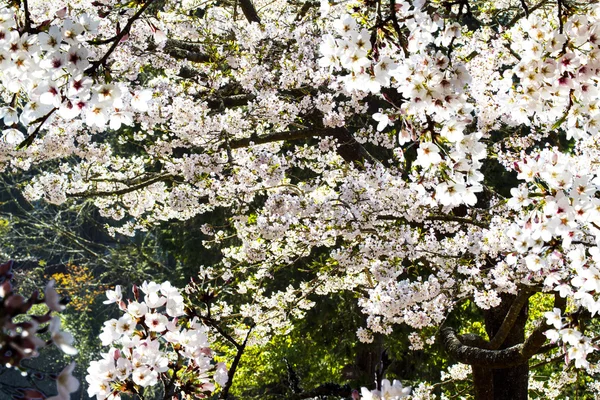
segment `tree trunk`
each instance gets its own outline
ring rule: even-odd
[[[472,369],[475,389],[475,400],[528,400],[528,383],[529,369],[528,362],[520,365],[508,368],[498,369],[486,368],[482,366],[473,365]],[[485,327],[489,338],[493,338],[500,328],[515,298],[514,296],[502,296],[502,302],[500,306],[489,310],[484,310]],[[525,342],[525,325],[527,321],[528,308],[527,303],[521,310],[518,317],[500,349],[504,349]]]

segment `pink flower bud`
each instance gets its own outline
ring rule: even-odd
[[[11,270],[12,269],[13,261],[8,261],[8,262],[1,264],[0,265],[0,276],[8,274]]]
[[[11,285],[10,281],[4,281],[0,286],[0,297],[4,298],[12,292],[12,283]]]
[[[167,39],[167,37],[165,33],[158,29],[157,28],[154,32],[153,37],[154,37],[154,41],[158,44],[165,42]]]
[[[55,14],[57,18],[61,18],[61,19],[65,17],[67,13],[67,8],[65,7],[61,8],[63,9],[58,10]]]
[[[22,309],[26,304],[24,297],[18,294],[13,294],[6,298],[4,303],[4,307],[9,310],[13,311],[17,310],[22,311]]]
[[[211,348],[207,347],[204,347],[199,351],[203,354],[210,357],[211,355],[212,357],[212,352]]]

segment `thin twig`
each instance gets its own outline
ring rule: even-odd
[[[559,29],[559,33],[562,34],[564,29],[562,17],[563,0],[557,0],[558,11]]]
[[[91,76],[96,72],[100,65],[104,65],[109,57],[114,51],[121,41],[123,37],[128,34],[134,22],[141,17],[141,16],[149,7],[152,4],[153,0],[148,0],[128,21],[122,31],[113,38],[114,42],[109,49],[100,60],[95,61],[88,69],[87,71]]]
[[[24,19],[25,17],[24,26],[24,31],[26,32],[30,32],[31,26],[31,18],[28,4],[28,0],[23,0],[24,14],[25,14]]]
[[[32,144],[35,139],[39,133],[43,125],[48,119],[58,108],[54,107],[53,109],[44,116],[32,122],[32,124],[39,122],[39,124],[34,131],[17,146],[17,151]]]
[[[254,326],[251,326],[248,331],[243,343],[237,348],[237,352],[235,357],[229,369],[228,374],[228,380],[222,390],[220,398],[223,399],[227,399],[229,392],[230,388],[232,385],[235,374],[240,361],[243,354],[245,350],[247,343],[252,331]]]
[[[526,0],[521,0],[521,4],[525,12],[525,15],[528,19],[529,15],[529,9],[526,3]]]

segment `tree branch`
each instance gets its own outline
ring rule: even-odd
[[[459,362],[470,365],[483,367],[487,369],[499,369],[517,366],[526,363],[531,356],[524,353],[525,343],[524,343],[500,350],[490,350],[476,346],[463,344],[464,336],[457,335],[455,329],[451,327],[446,327],[441,330],[441,334],[443,345],[450,356]]]
[[[242,106],[247,105],[249,101],[255,100],[256,96],[252,94],[240,94],[236,95],[226,96],[224,97],[210,98],[206,101],[209,108],[213,109],[230,108]]]
[[[31,17],[28,2],[28,0],[23,0],[24,16],[25,19],[24,24],[24,32],[28,32],[29,34],[31,31]]]
[[[488,228],[489,226],[487,223],[479,222],[469,218],[460,217],[449,215],[434,215],[426,217],[426,220],[433,221],[438,221],[457,222],[462,223],[469,224],[483,228]]]
[[[102,197],[110,196],[127,194],[144,188],[149,186],[155,183],[163,181],[169,181],[173,179],[173,175],[163,175],[152,178],[135,185],[126,187],[121,189],[110,191],[95,191],[89,192],[71,193],[67,194],[67,197],[79,198]]]
[[[253,326],[249,328],[249,329],[243,343],[237,347],[236,355],[228,371],[228,380],[222,390],[220,398],[223,399],[227,399],[229,392],[230,388],[232,385],[234,376],[242,356],[244,352],[249,338],[253,329]]]
[[[451,215],[434,215],[425,217],[424,221],[436,221],[455,222],[473,225],[482,228],[487,228],[490,226],[488,224],[481,222],[475,220],[470,218],[459,217]],[[416,222],[408,220],[404,217],[389,215],[381,215],[376,217],[379,220],[397,220],[402,222],[412,227],[417,227],[421,228],[425,225],[421,222]]]
[[[253,134],[249,137],[240,139],[233,139],[228,142],[229,148],[234,149],[248,147],[252,144],[263,144],[286,140],[293,140],[306,139],[314,137],[325,137],[330,136],[336,138],[339,143],[338,153],[348,162],[352,162],[363,163],[367,161],[374,164],[377,162],[352,135],[347,129],[343,128],[314,128],[301,130],[278,132],[260,136]]]
[[[229,141],[229,145],[232,149],[236,149],[248,147],[252,144],[257,145],[281,141],[306,139],[314,137],[321,137],[334,136],[341,128],[324,128],[320,129],[312,129],[296,130],[280,132],[275,132],[270,134],[258,136],[255,132],[250,137],[238,139],[233,139]]]
[[[563,6],[563,4],[562,0],[557,0],[558,14],[559,29],[559,33],[562,34],[564,29],[563,24],[562,16],[563,16],[562,10]]]
[[[403,51],[405,56],[408,56],[408,43],[406,38],[402,32],[399,23],[396,13],[396,4],[395,0],[390,0],[390,14],[393,26],[395,31],[398,36],[398,40]]]
[[[205,63],[210,61],[209,55],[202,53],[197,45],[191,43],[187,43],[183,41],[168,38],[164,48],[164,52],[170,56],[176,59],[184,59],[192,62],[201,63]]]
[[[40,123],[33,132],[29,135],[17,146],[17,150],[30,146],[33,142],[41,130],[43,125],[48,119],[58,108],[54,107],[54,108],[50,110],[47,114],[39,118],[31,123],[32,125],[38,122]]]
[[[488,345],[488,349],[494,350],[498,349],[502,345],[512,329],[523,307],[528,303],[529,299],[534,292],[528,288],[521,288],[518,293],[495,336],[490,341]]]
[[[296,16],[295,21],[297,22],[303,19],[304,17],[311,8],[316,6],[319,2],[309,0],[304,3],[302,7]]]
[[[526,340],[522,343],[501,350],[489,349],[491,343],[484,340],[480,336],[470,334],[466,335],[457,335],[456,330],[451,327],[446,327],[441,329],[440,333],[444,347],[450,356],[459,362],[488,369],[500,369],[513,367],[527,363],[532,356],[538,353],[543,346],[547,339],[544,333],[549,327],[545,320],[538,321],[537,326]],[[566,300],[556,294],[555,299],[554,306],[563,309],[566,305]],[[512,310],[512,305],[509,313],[510,314]]]
[[[141,17],[142,14],[149,8],[153,1],[154,0],[147,0],[147,2],[130,18],[125,26],[121,32],[120,32],[113,38],[114,42],[102,58],[96,61],[90,66],[86,72],[92,75],[96,72],[100,65],[104,65],[109,57],[114,51],[121,41],[123,37],[128,34],[134,22]]]
[[[251,0],[239,0],[239,3],[241,7],[243,13],[246,18],[250,23],[255,22],[260,24],[261,21],[255,8]]]
[[[523,13],[519,13],[511,20],[508,23],[504,28],[507,30],[514,26],[518,21],[524,17],[525,17],[529,16],[524,12]],[[548,3],[548,0],[543,0],[534,6],[529,8],[528,9],[528,13],[531,13],[535,11],[543,6]]]
[[[526,0],[521,0],[521,4],[524,10],[526,18],[527,17],[529,17],[529,9],[526,3]]]

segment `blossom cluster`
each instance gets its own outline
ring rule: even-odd
[[[600,7],[594,6],[587,15],[577,15],[567,20],[562,31],[557,31],[552,20],[534,14],[523,20],[518,26],[511,30],[513,37],[511,48],[521,57],[512,68],[504,72],[498,88],[497,101],[504,96],[506,119],[507,123],[543,126],[551,126],[560,121],[565,121],[564,128],[567,138],[581,139],[596,135],[599,129],[598,102],[598,58],[600,42],[597,38],[597,33],[600,26]],[[515,75],[519,83],[513,86],[507,82]],[[505,107],[511,107],[510,113]]]
[[[355,20],[350,15],[345,15],[334,22],[334,26],[341,39],[337,39],[331,34],[324,35],[323,42],[320,47],[320,51],[323,56],[319,61],[320,67],[328,67],[332,69],[340,69],[340,66],[352,73],[341,78],[349,92],[356,90],[374,93],[379,93],[382,87],[389,86],[391,77],[390,73],[396,69],[397,65],[390,57],[384,56],[374,65],[372,60],[367,57],[372,48],[370,34],[365,28],[360,28]]]
[[[460,3],[437,9],[437,2],[396,1],[393,8],[351,10],[346,3],[323,2],[319,21],[305,20],[291,2],[258,2],[261,24],[232,19],[224,5],[211,7],[203,18],[193,18],[189,2],[167,2],[161,11],[133,24],[126,37],[121,35],[110,62],[114,82],[94,82],[85,73],[102,68],[81,38],[95,30],[91,18],[58,16],[37,34],[13,27],[16,16],[6,17],[8,43],[17,40],[20,50],[14,54],[5,45],[7,74],[3,116],[5,124],[28,124],[32,134],[48,114],[46,135],[38,135],[28,148],[14,150],[25,138],[24,132],[7,129],[1,159],[23,170],[53,158],[58,166],[38,174],[24,191],[29,200],[45,199],[58,204],[72,196],[91,197],[103,216],[122,222],[112,231],[132,235],[139,229],[173,219],[184,220],[219,207],[235,211],[224,227],[204,226],[205,246],[224,246],[222,265],[210,268],[227,282],[235,274],[235,290],[253,301],[237,306],[216,298],[214,307],[227,316],[239,315],[257,324],[252,339],[286,331],[315,304],[315,296],[347,291],[363,294],[358,303],[367,317],[367,326],[359,331],[360,340],[373,341],[373,333],[389,334],[396,324],[405,324],[417,331],[441,325],[465,298],[483,310],[496,307],[522,289],[543,291],[569,300],[570,309],[546,314],[549,339],[566,346],[568,359],[589,370],[587,356],[596,345],[571,322],[576,312],[598,316],[600,222],[598,194],[598,5],[574,7],[567,14],[559,3],[523,12],[512,2],[477,2],[477,19]],[[183,338],[204,330],[199,322],[185,316],[178,295],[168,286],[146,284],[144,301],[123,302],[117,289],[109,294],[125,315],[106,324],[101,340],[112,349],[93,365],[90,384],[99,398],[168,381],[171,371],[198,368],[208,375],[210,359],[204,338],[188,346]],[[309,272],[310,279],[272,289],[266,285],[282,268],[308,259],[316,254],[328,253],[323,266]],[[99,133],[104,128],[131,124],[135,108],[139,110],[135,132]],[[133,10],[117,8],[107,19],[124,27]],[[410,335],[411,346],[417,350],[436,339]],[[45,111],[26,117],[29,103]],[[75,101],[87,102],[80,111],[68,107]],[[451,378],[464,377],[464,370],[452,370]],[[83,86],[82,93],[71,90],[78,79]],[[155,93],[140,91],[142,79]],[[521,181],[516,188],[508,175]],[[414,391],[428,392],[426,384]]]
[[[38,349],[45,346],[46,342],[38,336],[38,332],[47,330],[40,324],[49,323],[48,328],[51,334],[51,341],[65,353],[71,355],[77,354],[77,350],[72,346],[74,340],[71,334],[60,330],[61,322],[57,316],[53,316],[51,312],[61,312],[66,307],[54,288],[54,282],[50,281],[44,290],[44,299],[39,299],[39,292],[35,292],[27,299],[13,291],[12,278],[12,262],[0,264],[0,277],[1,281],[0,294],[2,301],[3,317],[2,326],[2,351],[1,362],[16,367],[22,359],[38,356]],[[49,309],[47,313],[41,316],[29,315],[30,319],[22,322],[15,322],[14,319],[18,316],[27,315],[33,305],[44,303]]]
[[[224,386],[228,379],[225,365],[212,363],[212,352],[207,327],[195,318],[189,318],[185,315],[184,300],[179,291],[168,282],[160,284],[153,282],[145,282],[139,287],[133,286],[134,299],[124,302],[120,285],[113,290],[108,290],[106,304],[116,303],[124,314],[120,318],[106,321],[100,337],[103,345],[110,346],[108,352],[103,354],[102,359],[90,363],[86,379],[89,384],[88,393],[90,397],[96,396],[99,400],[109,398],[113,399],[120,398],[120,393],[140,393],[145,388],[162,383],[166,394],[174,395],[179,393],[203,398],[215,389],[214,381]],[[141,300],[140,289],[144,296]]]
[[[0,9],[0,57],[2,61],[2,95],[6,104],[0,108],[0,116],[7,127],[2,134],[3,141],[10,147],[21,145],[25,137],[41,130],[44,124],[57,123],[55,117],[67,122],[77,117],[90,127],[104,128],[108,122],[112,129],[118,129],[122,124],[133,125],[132,112],[127,110],[123,101],[122,90],[114,84],[95,84],[89,73],[99,65],[89,63],[90,53],[85,39],[97,33],[99,21],[88,14],[84,13],[75,18],[68,18],[65,11],[58,13],[50,24],[41,28],[39,34],[16,29],[17,19],[13,9]],[[136,94],[131,100],[131,107],[143,109],[147,106],[140,100],[147,95]],[[19,128],[19,123],[26,128],[26,132]]]
[[[400,381],[394,379],[392,383],[387,379],[383,379],[381,382],[381,390],[372,390],[370,392],[367,388],[363,387],[361,389],[361,394],[360,399],[369,400],[397,400],[408,397],[411,392],[411,387],[404,387]]]
[[[363,91],[381,94],[381,87],[389,87],[400,94],[404,101],[399,109],[375,113],[371,116],[378,122],[376,130],[381,131],[390,126],[397,128],[399,145],[416,140],[419,144],[415,164],[420,166],[426,171],[437,172],[440,181],[435,191],[435,201],[444,206],[473,205],[477,202],[476,193],[482,191],[481,183],[483,176],[479,171],[481,161],[487,154],[479,140],[483,136],[477,132],[467,133],[466,128],[472,121],[471,115],[473,108],[467,101],[463,88],[471,82],[465,66],[458,62],[451,65],[448,57],[440,51],[428,52],[424,50],[428,43],[448,44],[455,37],[460,36],[460,30],[453,25],[441,33],[437,38],[433,35],[441,26],[416,4],[411,8],[405,3],[399,8],[403,23],[414,32],[405,51],[389,50],[390,46],[380,47],[376,53],[372,51],[371,38],[364,28],[360,30],[356,21],[348,14],[333,22],[334,29],[342,38],[336,40],[330,33],[324,36],[320,51],[323,56],[318,63],[323,67],[351,70],[351,74],[338,77],[348,92]],[[431,118],[436,123],[424,132],[419,132],[414,125],[431,124]],[[377,62],[370,60],[377,57]]]
[[[1,328],[0,335],[0,360],[5,366],[22,369],[21,360],[37,357],[40,350],[50,344],[54,344],[67,355],[77,355],[77,351],[73,346],[74,337],[68,332],[61,331],[61,319],[57,316],[53,316],[52,312],[62,312],[65,308],[65,300],[60,298],[54,287],[54,281],[49,282],[44,291],[44,297],[40,299],[37,290],[27,299],[13,291],[13,286],[11,282],[13,275],[12,270],[13,262],[11,261],[0,265],[0,307],[1,315],[0,324]],[[77,391],[79,387],[79,381],[71,375],[76,364],[71,363],[56,377],[58,394],[48,399],[57,400],[68,400],[71,393]],[[32,307],[37,304],[45,304],[49,311],[42,315],[32,314]],[[49,332],[49,340],[42,339],[45,332]]]
[[[600,288],[600,273],[598,267],[600,260],[600,231],[597,226],[600,221],[600,206],[596,194],[600,189],[596,168],[583,158],[577,161],[571,156],[555,151],[545,150],[525,158],[515,165],[519,178],[525,182],[511,191],[512,196],[506,205],[521,212],[508,233],[513,240],[515,252],[511,259],[514,266],[520,268],[529,283],[541,283],[549,291],[553,291],[560,297],[572,299],[575,306],[584,310],[595,316],[600,310],[600,300],[597,294]],[[552,342],[562,341],[567,347],[567,360],[573,360],[577,367],[588,368],[587,355],[596,349],[590,338],[582,334],[575,325],[571,326],[562,317],[560,308],[546,313],[549,325],[554,327],[545,333]]]
[[[553,327],[544,333],[552,343],[561,342],[566,349],[566,362],[574,361],[575,368],[589,368],[589,363],[587,359],[587,355],[598,349],[592,344],[592,339],[582,334],[580,330],[575,327],[568,327],[562,317],[560,309],[554,307],[554,310],[545,313],[547,324]]]

